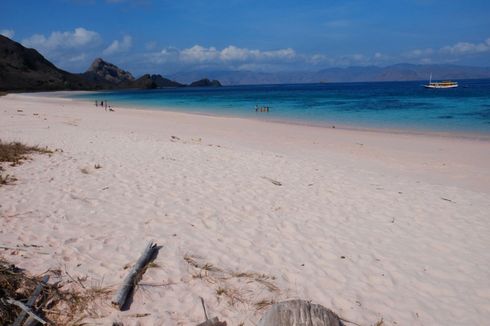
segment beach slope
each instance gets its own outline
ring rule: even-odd
[[[23,251],[0,249],[1,256],[35,274],[58,268],[86,282],[115,290],[150,239],[162,246],[156,259],[144,275],[128,311],[119,312],[108,303],[93,311],[88,320],[104,323],[121,320],[126,325],[192,325],[204,321],[199,296],[204,298],[210,315],[228,321],[228,325],[254,325],[270,303],[292,298],[307,299],[332,309],[342,317],[362,325],[372,325],[381,320],[387,325],[484,325],[490,318],[490,141],[468,137],[395,133],[312,127],[230,118],[117,108],[112,113],[86,102],[29,95],[0,96],[0,140],[45,146],[56,152],[51,155],[38,155],[16,167],[5,166],[6,172],[19,179],[13,184],[0,186],[0,243],[4,246],[23,246]]]

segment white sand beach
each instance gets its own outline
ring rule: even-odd
[[[107,303],[99,305],[87,320],[90,324],[110,325],[114,320],[129,325],[195,325],[204,320],[199,296],[205,299],[209,314],[234,325],[255,325],[270,303],[299,297],[330,308],[343,318],[361,325],[373,325],[383,319],[385,325],[485,325],[490,319],[490,141],[468,137],[425,135],[325,128],[169,112],[117,108],[109,113],[91,103],[35,95],[11,94],[0,98],[0,140],[44,146],[56,151],[51,155],[38,155],[16,167],[5,166],[6,172],[19,179],[13,184],[0,186],[0,244],[4,246],[27,246],[23,251],[0,249],[1,256],[34,274],[58,268],[93,285],[117,288],[150,239],[162,246],[152,267],[146,271],[129,310],[120,312]]]

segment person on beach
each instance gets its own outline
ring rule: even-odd
[[[105,109],[106,112],[107,110],[107,101],[108,100],[104,101]]]
[[[99,101],[95,100],[95,106],[98,107],[98,102]]]

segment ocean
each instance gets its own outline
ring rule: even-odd
[[[397,82],[341,83],[267,85],[229,86],[214,88],[192,88],[188,87],[168,89],[109,91],[72,95],[71,97],[88,101],[105,100],[114,108],[125,106],[146,109],[175,111],[213,115],[228,116],[326,126],[345,126],[357,128],[391,129],[408,131],[479,134],[490,135],[490,80],[459,80],[459,87],[452,89],[426,89],[422,87],[423,81]],[[269,107],[269,112],[260,112],[260,107]]]

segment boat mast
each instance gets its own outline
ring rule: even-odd
[[[430,74],[430,79],[429,84],[431,84],[432,74],[431,72]]]

